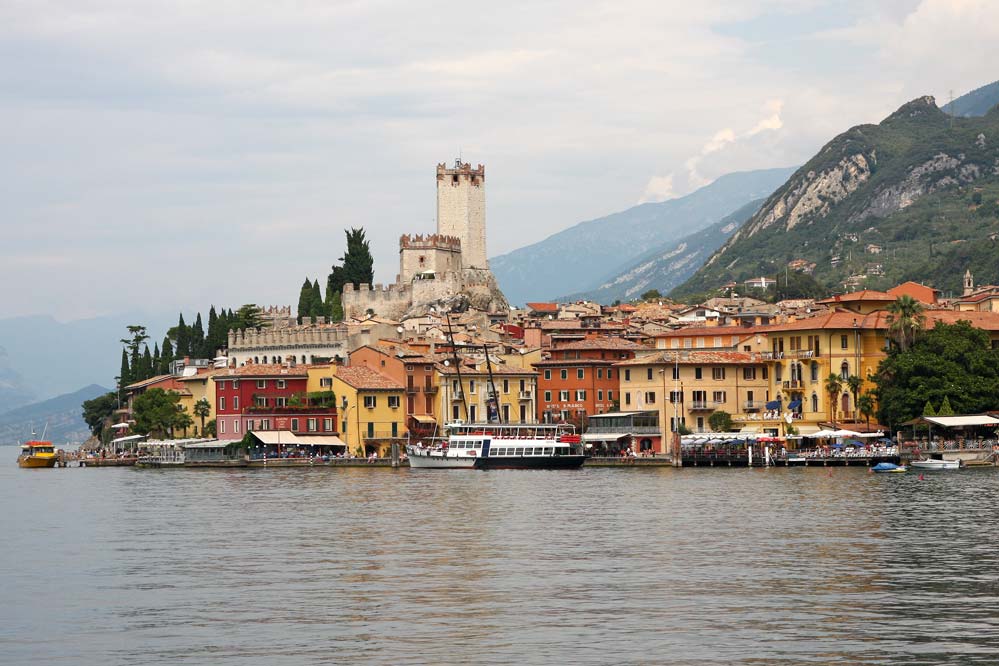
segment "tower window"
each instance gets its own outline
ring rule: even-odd
[[[459,176],[456,174],[455,173],[452,177],[452,182],[453,184],[457,184],[459,181]]]

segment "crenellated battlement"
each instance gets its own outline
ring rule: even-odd
[[[437,166],[437,176],[439,180],[447,176],[474,176],[480,179],[484,179],[485,175],[484,169],[484,165],[478,164],[476,168],[472,168],[470,163],[463,163],[456,159],[454,167],[448,167],[446,163],[439,163]]]
[[[400,251],[411,249],[414,250],[441,250],[457,252],[461,252],[461,242],[458,237],[438,234],[405,234],[400,237]]]

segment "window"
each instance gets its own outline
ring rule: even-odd
[[[307,418],[307,428],[308,432],[317,432],[317,418]]]
[[[219,399],[219,410],[221,411],[225,411],[226,409],[226,400],[225,396],[220,396]]]
[[[387,396],[388,408],[399,408],[400,404],[400,396]]]
[[[655,404],[656,399],[656,395],[654,391],[649,392],[645,392],[644,395],[645,403],[649,405]]]
[[[577,371],[577,378],[580,379],[584,379],[585,372],[583,368],[578,368]]]
[[[775,381],[782,382],[782,365],[777,363],[774,367],[775,371]]]
[[[586,399],[586,391],[584,390],[577,390],[576,393],[576,400],[579,401],[585,401]]]
[[[477,405],[469,405],[469,417],[471,422],[475,422],[477,419]]]
[[[607,369],[607,379],[613,379],[613,369],[609,369],[611,368]]]
[[[476,392],[476,384],[474,379],[470,379],[469,382],[469,393],[471,394],[475,394]]]
[[[597,400],[602,401],[603,399],[603,390],[599,389],[597,391]]]
[[[670,403],[683,403],[683,395],[681,391],[670,391]]]
[[[219,420],[218,424],[219,428],[219,433],[221,434],[225,434],[226,432],[226,422],[223,418],[223,420]]]
[[[652,380],[653,378],[653,369],[648,367],[647,372],[647,380]]]
[[[699,380],[703,378],[703,368],[701,367],[695,367],[694,370],[695,379]]]
[[[625,405],[631,405],[631,397],[630,393],[625,392],[624,395],[625,401]]]
[[[266,387],[266,380],[257,380],[256,383],[256,388],[261,389],[265,389]]]
[[[743,369],[743,379],[747,381],[751,381],[756,379],[756,367],[747,367]]]
[[[607,393],[607,400],[609,401],[613,401],[614,397],[613,396],[613,390],[608,390]]]
[[[561,390],[559,393],[559,400],[565,402],[569,400],[570,391],[566,390]]]
[[[232,389],[235,390],[238,388],[239,382],[238,380],[233,380],[232,383]]]
[[[597,372],[597,378],[599,379],[603,379],[603,370],[602,368],[598,368],[596,372]]]
[[[271,428],[270,423],[270,419],[263,419],[261,422],[261,429],[264,430],[270,430]]]
[[[368,395],[363,397],[363,403],[365,408],[372,409],[377,406],[377,396]]]
[[[818,401],[818,397],[814,392],[811,396],[811,412],[819,412]]]
[[[328,388],[332,386],[332,377],[321,377],[320,380],[320,387]]]
[[[552,392],[548,390],[544,391],[544,400],[546,403],[551,401]]]
[[[275,399],[275,407],[286,407],[287,405],[287,398],[285,397],[278,397],[276,398]]]
[[[324,418],[323,427],[324,431],[329,432],[333,431],[333,418]]]
[[[263,396],[254,396],[254,405],[258,407],[267,407],[268,403],[267,398]]]
[[[712,376],[713,380],[725,380],[725,367],[712,367]]]
[[[768,380],[769,376],[769,371],[768,367],[764,366],[763,368],[762,366],[762,379],[764,380]]]
[[[367,437],[370,438],[374,438],[374,423],[372,422],[367,422]]]
[[[509,385],[509,380],[504,378],[503,383],[503,393],[508,395],[510,386]]]
[[[624,372],[624,380],[626,381],[630,381],[631,377],[630,376],[630,369],[625,369]]]
[[[840,374],[842,379],[846,379],[850,376],[849,364],[844,361],[841,366],[841,370]]]
[[[297,418],[292,418],[291,421],[291,427],[292,431],[298,431],[299,429],[299,419]]]
[[[238,419],[234,419],[233,424],[233,433],[237,434],[240,432],[239,421]]]
[[[551,370],[549,369],[545,369],[544,372],[544,379],[547,380],[551,380]]]
[[[238,411],[239,407],[239,396],[233,396],[233,409]]]
[[[398,422],[392,422],[391,425],[391,437],[393,438],[397,438],[398,436]]]
[[[844,334],[843,334],[840,339],[841,345],[841,349],[848,349],[848,335]]]
[[[457,422],[460,418],[460,412],[459,407],[458,405],[454,405],[452,409],[452,419]],[[346,431],[345,427],[344,430]]]
[[[276,388],[281,389],[285,389],[287,385],[286,380],[276,380]]]
[[[712,400],[717,404],[726,403],[726,391],[713,391],[712,396]]]
[[[560,376],[562,380],[566,380],[568,377],[568,370],[563,368],[560,372]]]
[[[715,336],[713,342],[713,346],[717,348],[724,347],[723,343],[722,338],[721,336]]]
[[[810,366],[810,377],[812,382],[817,382],[819,379],[819,367],[817,363],[813,362]]]

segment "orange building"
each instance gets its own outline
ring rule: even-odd
[[[620,399],[617,370],[612,366],[619,361],[633,359],[638,355],[651,349],[622,338],[591,335],[582,340],[561,344],[552,350],[549,358],[533,364],[538,371],[538,420],[544,422],[579,420],[584,423],[587,415],[600,414],[614,410]]]
[[[349,354],[350,363],[352,367],[362,366],[371,368],[405,386],[406,394],[406,414],[407,428],[415,433],[422,433],[423,429],[432,432],[439,416],[435,412],[438,387],[433,357],[402,346],[369,345],[361,347]]]

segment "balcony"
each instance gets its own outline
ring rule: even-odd
[[[758,411],[764,409],[765,405],[765,401],[756,401],[748,400],[743,403],[743,408],[745,412]]]
[[[438,393],[439,387],[435,385],[427,385],[423,387],[423,391],[425,394],[429,394],[433,395]]]
[[[518,399],[522,401],[528,401],[532,399],[532,391],[520,391],[518,394]]]
[[[688,410],[692,412],[695,411],[714,411],[719,403],[714,401],[696,400],[688,403]]]
[[[787,380],[782,383],[783,388],[788,389],[800,389],[804,387],[804,382],[801,380]]]
[[[793,353],[794,358],[801,360],[802,359],[812,359],[817,355],[815,351],[811,350],[797,350],[791,353]]]
[[[406,393],[409,394],[415,394],[419,392],[419,387],[413,385],[409,385],[406,389]]]
[[[362,438],[365,441],[385,440],[394,439],[404,439],[404,430],[400,428],[394,435],[390,429],[376,429],[372,431],[364,431]]]
[[[464,400],[464,395],[463,391],[459,390],[455,392],[454,392],[451,398],[452,401],[460,401]]]

